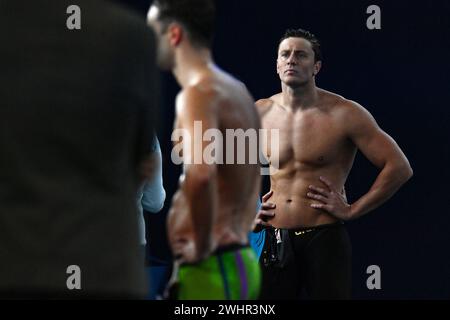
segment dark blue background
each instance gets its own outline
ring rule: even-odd
[[[449,215],[450,197],[449,153],[450,49],[450,1],[428,1],[415,4],[410,1],[316,1],[274,0],[259,1],[249,0],[219,0],[216,36],[213,50],[216,62],[223,68],[244,82],[256,99],[267,97],[280,91],[280,84],[275,71],[276,51],[278,40],[287,28],[305,28],[316,34],[321,41],[324,55],[323,68],[317,78],[318,86],[358,102],[369,110],[382,128],[396,140],[411,162],[415,175],[390,201],[365,217],[347,224],[353,244],[353,297],[359,299],[450,299],[450,219]],[[165,208],[160,215],[147,215],[148,229],[152,254],[158,258],[169,259],[163,226],[171,195],[175,191],[179,169],[170,162],[170,136],[173,119],[174,99],[178,89],[171,75],[163,74],[163,125],[159,134],[164,154],[164,181],[168,194]],[[378,171],[359,154],[346,186],[349,200],[353,201],[366,192],[376,177]],[[366,268],[373,264],[381,266],[381,290],[368,290],[366,286]],[[380,5],[382,30],[370,30],[366,28],[367,7],[372,4]],[[150,2],[145,0],[126,0],[144,16]]]

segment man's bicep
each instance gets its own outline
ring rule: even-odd
[[[380,168],[384,166],[389,161],[400,156],[401,152],[398,146],[394,140],[385,132],[380,129],[373,133],[365,139],[361,139],[356,145],[358,148],[365,156],[370,161],[376,166]]]

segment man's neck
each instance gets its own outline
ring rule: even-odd
[[[200,77],[204,70],[212,66],[213,63],[210,50],[205,48],[199,49],[195,49],[190,46],[185,46],[179,49],[175,54],[175,66],[173,70],[173,73],[176,79],[180,86],[184,88],[194,84],[198,82]]]
[[[281,97],[283,106],[293,111],[299,109],[306,109],[314,105],[318,99],[318,95],[317,88],[314,81],[312,81],[305,85],[293,88],[286,85],[282,82],[282,92]]]

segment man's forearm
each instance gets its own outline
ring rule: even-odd
[[[381,205],[393,196],[406,181],[410,179],[412,175],[412,171],[408,164],[403,166],[385,166],[378,176],[368,193],[367,193],[350,206],[351,207],[349,219],[355,219],[364,215],[373,210]]]

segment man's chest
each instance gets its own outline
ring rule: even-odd
[[[268,134],[263,135],[262,141],[264,149],[267,153],[271,162],[277,162],[282,166],[286,163],[292,161],[304,164],[313,165],[324,165],[333,161],[345,150],[341,149],[348,143],[342,124],[340,124],[330,115],[318,112],[291,113],[285,112],[273,112],[268,114],[263,118],[262,125]]]

